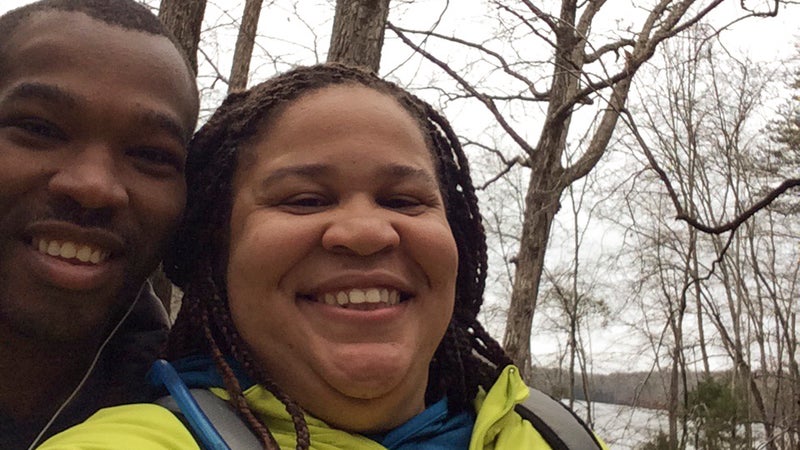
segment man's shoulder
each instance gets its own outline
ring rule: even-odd
[[[43,443],[40,449],[109,448],[119,448],[122,442],[126,448],[133,448],[139,450],[198,450],[198,446],[192,436],[175,415],[166,409],[154,404],[128,404],[100,410],[81,424],[60,433]]]
[[[16,422],[9,416],[0,410],[0,449],[7,450],[26,450],[43,426],[46,420],[41,419]]]
[[[134,378],[144,382],[144,376],[165,345],[170,325],[166,311],[161,301],[155,294],[150,283],[146,282],[141,289],[132,310],[109,343],[109,347],[105,352],[104,359],[110,379],[115,380]]]

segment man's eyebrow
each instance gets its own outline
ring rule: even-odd
[[[80,100],[77,96],[68,92],[57,86],[43,83],[31,82],[25,82],[15,86],[2,98],[0,98],[0,102],[5,103],[18,100],[38,100],[52,103],[59,104],[63,107],[74,108],[79,104]]]
[[[55,85],[36,82],[25,82],[14,86],[4,97],[0,98],[0,104],[23,100],[36,100],[57,105],[62,108],[73,109],[77,108],[84,99]],[[185,146],[194,130],[185,129],[176,118],[156,110],[144,109],[131,111],[135,120],[146,126],[163,130],[174,137]]]
[[[188,143],[188,141],[192,134],[192,130],[186,129],[173,117],[158,111],[147,109],[132,111],[138,121],[145,126],[161,129],[171,135],[184,145]]]

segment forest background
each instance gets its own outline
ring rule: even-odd
[[[196,61],[202,98],[202,118],[207,118],[229,90],[242,89],[296,65],[335,60],[366,65],[444,110],[467,150],[489,238],[489,277],[482,320],[517,362],[530,383],[561,398],[572,407],[579,399],[581,414],[592,425],[597,418],[593,402],[617,403],[664,410],[665,426],[636,448],[650,449],[800,448],[800,369],[798,365],[797,316],[800,287],[800,177],[800,3],[795,0],[573,0],[552,1],[511,0],[141,0],[161,16]],[[0,13],[30,1],[3,0]],[[621,416],[615,426],[625,428],[629,423]]]

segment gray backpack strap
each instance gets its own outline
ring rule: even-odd
[[[515,407],[515,411],[523,418],[529,421],[551,447],[554,450],[602,450],[601,446],[594,434],[582,420],[563,404],[544,393],[533,388],[529,388],[530,394],[526,400]]]
[[[544,393],[533,388],[529,388],[530,394],[524,402],[516,406],[515,410],[523,419],[528,420],[554,450],[602,450],[601,446],[592,432],[585,423],[563,404]],[[190,392],[210,421],[232,450],[256,450],[262,448],[260,442],[229,404],[206,389],[191,389]],[[155,403],[167,408],[182,419],[182,413],[171,395],[158,399]]]
[[[262,449],[261,443],[250,429],[238,415],[228,402],[215,395],[211,391],[204,389],[191,389],[190,392],[200,407],[225,441],[232,450],[258,450]],[[172,396],[164,396],[154,402],[166,408],[174,413],[184,422],[181,411]]]

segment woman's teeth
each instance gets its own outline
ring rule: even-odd
[[[329,292],[317,297],[317,301],[330,305],[338,305],[344,307],[352,305],[376,305],[383,304],[390,306],[398,304],[400,300],[400,292],[394,289],[384,288],[370,288],[366,289],[352,289],[334,292]]]

